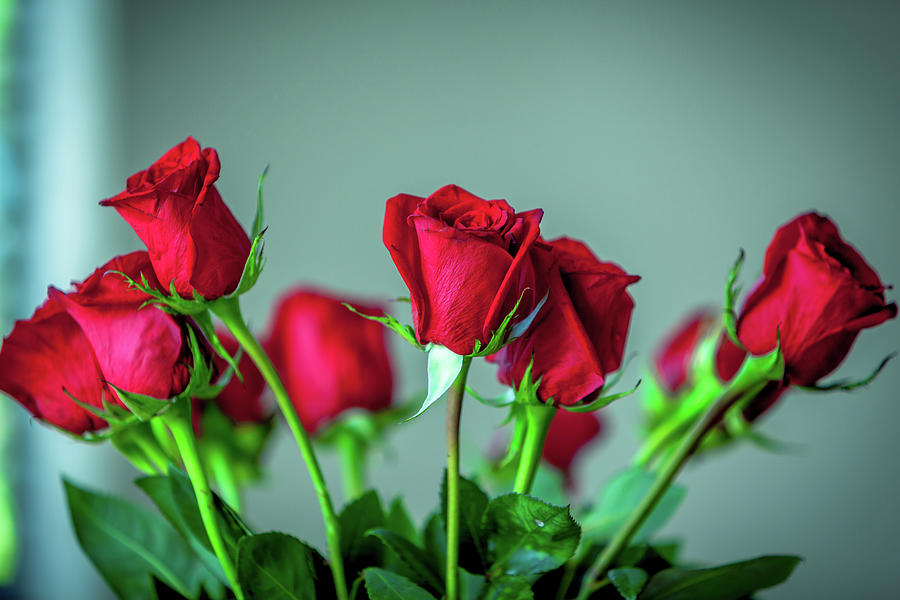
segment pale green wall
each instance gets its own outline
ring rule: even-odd
[[[219,150],[223,165],[220,190],[239,218],[250,224],[257,175],[267,163],[267,268],[259,286],[245,301],[247,315],[260,327],[276,294],[300,280],[360,295],[393,297],[406,292],[380,240],[384,200],[400,191],[424,195],[452,181],[484,197],[505,197],[518,209],[545,208],[544,234],[583,238],[602,256],[640,275],[629,347],[644,360],[663,331],[698,303],[719,303],[725,274],[740,245],[748,250],[747,278],[759,272],[765,246],[776,226],[810,207],[829,213],[889,282],[900,283],[900,168],[900,44],[895,3],[739,2],[243,3],[158,1],[125,3],[119,39],[115,122],[123,153],[110,157],[122,170],[121,181],[190,133]],[[796,454],[775,456],[747,446],[710,458],[684,474],[691,494],[667,534],[688,534],[687,555],[701,561],[727,561],[771,552],[803,554],[807,559],[789,584],[763,598],[886,598],[894,590],[900,553],[895,432],[900,418],[900,363],[891,365],[872,387],[855,395],[790,396],[763,425],[765,433],[802,446]],[[443,450],[440,409],[400,429],[393,444],[394,461],[378,460],[374,475],[387,496],[405,492],[420,516],[435,502]],[[321,528],[307,477],[289,440],[280,437],[273,453],[274,471],[267,487],[250,495],[251,515],[260,528],[286,529],[320,543]],[[637,401],[626,400],[608,410],[611,436],[584,468],[584,491],[595,490],[636,449]],[[899,344],[896,322],[863,335],[842,374],[863,374]],[[472,404],[464,410],[464,437],[484,447],[501,415]],[[413,351],[395,343],[407,394],[421,387],[423,360]],[[490,369],[479,364],[474,380],[482,389],[495,389]],[[132,244],[109,245],[110,253],[138,247]]]

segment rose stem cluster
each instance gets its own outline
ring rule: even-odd
[[[286,420],[306,464],[319,501],[325,527],[331,568],[336,590],[339,600],[347,600],[348,596],[341,552],[339,523],[324,476],[317,460],[311,440],[303,425],[283,383],[270,359],[246,325],[241,314],[238,298],[223,298],[212,303],[212,310],[229,329],[242,347],[257,366],[273,393],[280,409]]]
[[[222,534],[218,526],[216,510],[212,493],[198,452],[191,421],[191,405],[189,401],[176,403],[163,417],[175,441],[194,490],[202,521],[212,547],[238,600],[243,600],[243,594],[238,583],[234,565],[229,558]]]

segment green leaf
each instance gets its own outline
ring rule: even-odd
[[[160,399],[141,394],[127,392],[109,382],[105,382],[116,391],[121,401],[140,421],[145,422],[167,409],[172,403],[166,399]]]
[[[796,556],[766,556],[713,568],[692,570],[680,569],[666,569],[653,576],[640,596],[641,600],[739,600],[757,591],[778,585],[787,579],[802,559]]]
[[[621,567],[609,571],[607,575],[611,582],[622,597],[626,600],[636,600],[646,583],[648,578],[647,572],[642,569],[634,567]]]
[[[390,315],[380,316],[369,315],[361,312],[349,303],[343,302],[342,304],[351,311],[363,318],[381,323],[398,334],[409,343],[420,350],[426,350],[418,341],[415,334],[415,330],[411,326],[403,324],[394,317]]]
[[[597,503],[582,519],[585,536],[591,540],[606,541],[612,538],[628,518],[634,509],[647,494],[656,478],[655,474],[649,472],[639,467],[632,467],[614,477],[604,488]],[[674,513],[683,500],[686,493],[685,487],[673,484],[665,493],[655,509],[634,537],[632,543],[645,541],[665,524]]]
[[[491,580],[489,584],[478,600],[534,600],[531,581],[525,577],[505,575]]]
[[[418,534],[414,524],[409,514],[404,505],[402,497],[398,496],[390,504],[385,520],[385,528],[386,528],[401,536],[410,542],[417,543],[418,539]]]
[[[433,567],[441,574],[442,580],[446,571],[446,546],[447,542],[445,530],[442,523],[441,514],[434,513],[426,520],[422,535],[425,549],[432,562]]]
[[[174,528],[189,545],[198,558],[219,581],[219,585],[207,583],[206,587],[214,598],[220,598],[224,596],[224,586],[229,583],[217,558],[210,548],[193,533],[185,523],[172,495],[172,489],[168,476],[158,475],[157,476],[143,477],[135,480],[135,484],[146,493],[157,507],[162,515]]]
[[[377,537],[382,543],[396,555],[409,571],[410,579],[439,594],[443,591],[443,586],[439,572],[432,568],[432,564],[425,552],[403,537],[398,534],[386,529],[375,529],[370,531],[369,535]]]
[[[206,548],[212,551],[212,546],[208,538],[197,503],[193,487],[189,478],[184,472],[170,464],[168,471],[168,478],[174,504],[178,511],[186,530]],[[217,494],[213,493],[213,500],[220,531],[229,557],[234,560],[237,555],[237,547],[241,538],[253,534],[233,509],[226,504]]]
[[[345,568],[349,578],[369,566],[380,564],[384,553],[382,545],[377,539],[367,535],[367,531],[383,527],[385,523],[385,515],[379,498],[375,490],[370,490],[344,507],[338,518],[340,530],[341,552],[345,562]]]
[[[273,532],[243,537],[237,547],[237,578],[247,600],[316,600],[316,581],[317,575],[316,562],[324,562],[317,552],[296,538],[282,533]]]
[[[428,389],[427,395],[421,407],[409,420],[418,417],[443,395],[452,385],[462,369],[464,357],[453,352],[446,347],[434,344],[430,346],[427,355],[427,367]]]
[[[463,477],[459,477],[459,509],[460,513],[459,564],[472,573],[484,573],[487,559],[486,543],[481,528],[482,519],[489,502],[488,496],[472,481]],[[441,512],[444,523],[447,523],[447,476],[445,471],[441,487]]]
[[[157,600],[151,578],[155,577],[183,596],[192,599],[199,597],[203,585],[215,580],[193,553],[183,539],[160,517],[121,499],[86,491],[65,480],[65,489],[74,529],[82,549],[119,598],[130,600]]]
[[[365,585],[370,600],[436,600],[433,596],[408,579],[393,572],[378,568],[371,567],[364,570]]]
[[[518,494],[510,494],[491,499],[483,518],[483,529],[487,536],[488,559],[491,564],[490,574],[525,575],[542,573],[560,566],[574,554],[578,546],[581,530],[572,518],[568,508],[550,505],[532,497]]]
[[[481,595],[486,583],[485,577],[482,575],[472,574],[462,568],[458,568],[459,588],[459,594],[460,600],[481,600]]]

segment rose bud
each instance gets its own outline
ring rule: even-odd
[[[855,249],[842,239],[835,224],[824,216],[809,212],[800,216],[778,229],[766,252],[763,274],[744,303],[737,321],[737,335],[747,350],[755,355],[766,354],[775,348],[779,335],[785,364],[785,373],[782,386],[794,385],[809,386],[836,369],[848,353],[860,330],[878,325],[897,315],[895,303],[885,304],[884,286],[875,272]],[[717,369],[722,379],[729,379],[737,372],[746,354],[725,336],[717,353]],[[781,392],[776,387],[762,398],[769,404],[775,401],[770,396]]]
[[[599,415],[595,412],[581,413],[575,413],[564,410],[557,410],[550,424],[542,452],[542,458],[549,464],[560,470],[563,474],[567,485],[571,486],[573,482],[572,474],[574,461],[586,449],[597,440],[603,429]]]
[[[549,242],[538,242],[531,253],[536,267],[549,280],[549,295],[546,303],[528,332],[522,337],[510,343],[490,359],[498,364],[498,378],[501,383],[518,388],[532,359],[532,381],[540,380],[537,397],[546,402],[552,398],[557,405],[569,405],[592,398],[603,388],[606,375],[618,369],[621,365],[630,319],[634,304],[625,288],[641,278],[629,274],[613,263],[599,261],[586,245],[576,240],[562,238]]]
[[[663,342],[654,355],[654,365],[659,382],[668,395],[674,396],[692,385],[690,379],[693,365],[699,345],[707,336],[711,334],[720,320],[717,312],[710,310],[702,310],[695,313],[677,327]]]
[[[311,290],[299,288],[284,295],[278,303],[265,346],[282,379],[304,426],[311,434],[346,410],[356,408],[378,411],[391,405],[393,384],[392,371],[385,338],[385,330],[379,323],[368,320],[348,310],[339,299]],[[382,315],[381,309],[352,302],[363,314]]]
[[[262,395],[265,388],[265,381],[250,356],[243,352],[238,363],[238,367],[243,378],[243,382],[233,373],[225,386],[213,400],[205,400],[195,399],[193,403],[194,410],[192,414],[194,419],[195,431],[199,433],[199,424],[202,419],[203,408],[206,402],[214,402],[224,415],[235,423],[261,423],[268,419],[272,411],[262,402]],[[223,329],[216,328],[216,334],[225,350],[234,357],[240,346],[236,339]],[[216,353],[211,353],[215,373],[222,374],[228,372],[229,366],[225,360]]]
[[[529,251],[538,235],[542,211],[538,209],[517,214],[504,200],[483,200],[456,186],[448,185],[426,198],[402,194],[388,200],[382,238],[411,295],[412,314],[416,335],[420,343],[433,343],[445,346],[456,354],[465,355],[472,353],[477,343],[484,349],[503,320],[521,300],[515,320],[530,314],[544,296],[546,289],[539,289]]]
[[[149,168],[128,178],[126,190],[114,197],[102,201],[101,205],[114,207],[147,246],[154,271],[165,292],[169,291],[172,281],[179,296],[192,299],[195,291],[209,301],[232,292],[240,281],[251,247],[248,236],[224,203],[214,184],[219,177],[220,165],[216,151],[211,148],[202,149],[194,138],[188,137],[185,141],[171,149]]]
[[[18,321],[0,349],[0,387],[39,419],[77,434],[105,428],[106,422],[74,403],[68,394],[82,402],[103,409],[102,399],[123,406],[110,384],[124,391],[161,398],[170,398],[182,392],[189,382],[191,354],[186,339],[187,322],[149,306],[140,308],[149,297],[141,291],[130,287],[117,271],[139,280],[141,272],[153,286],[157,285],[147,252],[134,252],[111,260],[68,293],[49,287],[48,298],[29,320]]]

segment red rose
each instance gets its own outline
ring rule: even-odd
[[[538,235],[542,211],[538,209],[517,214],[504,200],[485,201],[456,186],[444,186],[426,199],[403,194],[388,199],[382,238],[411,294],[413,322],[419,342],[443,345],[458,354],[465,355],[472,352],[477,341],[485,347],[505,316],[511,311],[524,292],[518,312],[519,318],[528,315],[544,295],[536,280],[528,252]]]
[[[655,368],[660,382],[665,390],[672,395],[678,394],[689,381],[693,361],[699,344],[711,331],[718,322],[718,314],[710,310],[701,310],[694,314],[676,328],[663,342],[661,346],[654,355]]]
[[[602,422],[597,412],[579,413],[574,413],[564,410],[557,410],[549,427],[542,453],[542,457],[546,462],[560,470],[564,475],[567,483],[571,484],[573,463],[578,455],[602,433]]]
[[[184,142],[174,147],[148,169],[128,177],[126,190],[114,197],[100,202],[105,206],[113,206],[132,227],[148,249],[156,276],[167,292],[172,281],[179,295],[192,299],[194,290],[210,301],[233,291],[239,283],[251,246],[248,236],[223,202],[213,183],[219,178],[220,163],[216,151],[211,148],[201,149],[197,141],[189,136]]]
[[[837,368],[851,348],[860,330],[877,325],[897,315],[896,304],[885,304],[884,286],[875,272],[858,252],[842,239],[835,224],[821,215],[809,213],[796,218],[779,229],[767,249],[762,276],[746,300],[737,323],[738,338],[753,355],[762,355],[774,349],[779,331],[785,363],[784,385],[811,385]],[[717,354],[717,368],[723,379],[730,379],[743,363],[744,353],[726,337]]]
[[[157,285],[147,253],[136,252],[110,260],[68,294],[50,287],[47,300],[28,321],[18,321],[0,349],[0,387],[38,418],[75,433],[104,428],[105,422],[77,405],[67,396],[66,391],[82,402],[102,408],[102,397],[121,405],[116,394],[106,382],[126,391],[162,398],[175,396],[185,389],[190,378],[190,353],[185,340],[185,321],[151,307],[140,308],[149,296],[129,287],[121,276],[109,271],[121,271],[138,280],[142,271],[152,285]]]
[[[306,289],[295,289],[281,298],[265,346],[282,379],[303,424],[312,433],[346,409],[359,408],[377,411],[388,407],[391,403],[393,382],[391,366],[386,345],[384,326],[350,312],[338,299]],[[353,303],[363,314],[382,315],[381,309]]]
[[[507,385],[518,387],[533,357],[532,381],[540,380],[538,395],[543,402],[552,399],[558,404],[569,405],[595,395],[603,387],[606,375],[620,367],[634,302],[626,291],[627,286],[639,280],[638,276],[629,275],[617,265],[599,261],[583,243],[567,238],[561,238],[547,243],[540,242],[533,247],[532,254],[536,267],[549,281],[549,298],[528,333],[507,345],[491,359],[498,364],[498,380]]]

